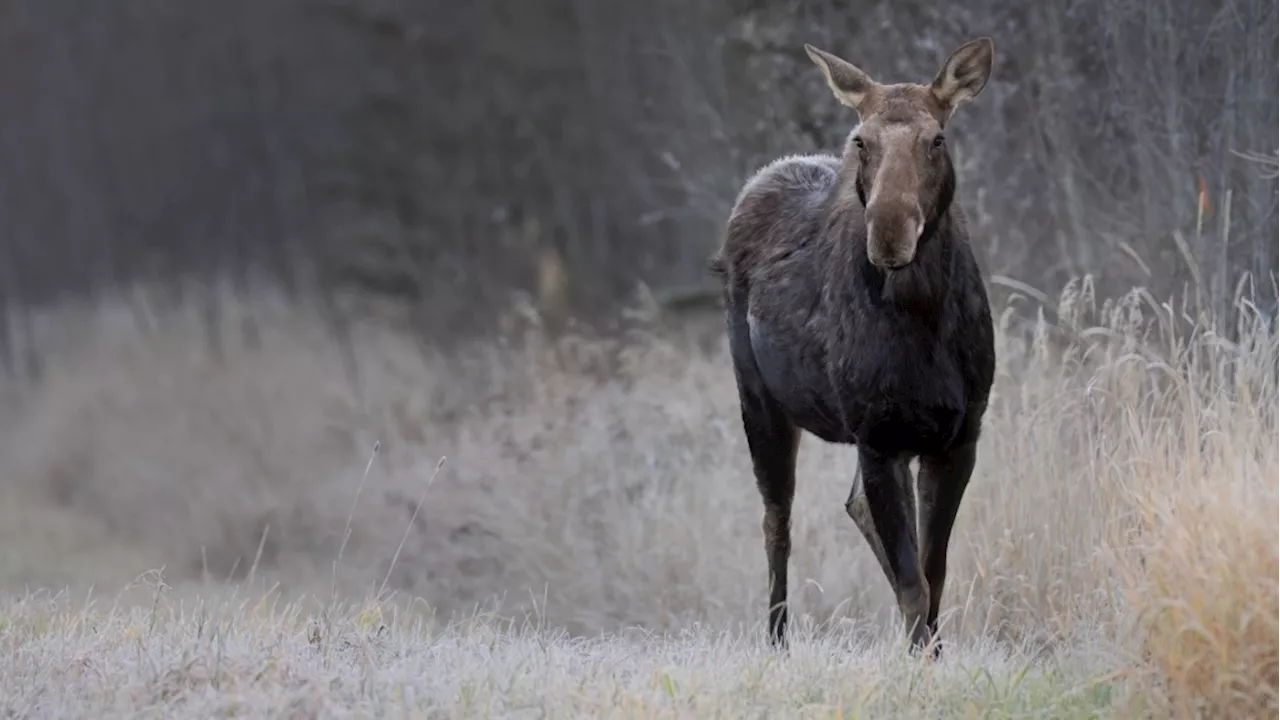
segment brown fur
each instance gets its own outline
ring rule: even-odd
[[[854,66],[818,49],[805,46],[839,101],[855,109],[860,119],[840,158],[828,155],[792,156],[768,164],[747,181],[731,212],[723,245],[710,264],[723,283],[727,330],[754,473],[765,504],[764,533],[770,577],[770,638],[785,641],[787,572],[796,447],[802,429],[828,442],[857,445],[860,465],[846,508],[875,553],[895,593],[915,648],[925,645],[935,633],[950,531],[974,464],[976,446],[995,368],[991,313],[962,210],[954,202],[956,178],[942,133],[956,106],[978,94],[990,74],[993,52],[991,40],[979,39],[956,50],[931,84],[880,85]],[[917,534],[915,502],[908,462],[919,458],[920,529]]]

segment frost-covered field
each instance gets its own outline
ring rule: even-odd
[[[3,712],[10,717],[437,717],[647,717],[730,718],[755,717],[1091,717],[1114,714],[1125,702],[1124,672],[1103,672],[1120,664],[1098,639],[1083,640],[1046,653],[1032,654],[984,642],[964,643],[937,663],[909,657],[898,645],[864,631],[799,632],[788,654],[774,653],[752,636],[694,628],[665,637],[636,633],[576,639],[529,624],[513,625],[478,616],[442,629],[385,614],[372,604],[307,612],[307,603],[279,605],[258,601],[176,606],[161,598],[156,608],[94,609],[42,595],[4,602],[0,646],[6,660],[0,668]]]
[[[1113,303],[1094,302],[1086,285],[1068,290],[1051,326],[1004,327],[999,335],[1000,367],[977,470],[957,520],[944,606],[945,657],[935,664],[905,655],[887,582],[842,506],[854,473],[854,453],[807,438],[802,445],[793,532],[791,592],[797,637],[787,656],[762,645],[765,575],[760,506],[741,432],[731,371],[721,345],[707,350],[682,337],[637,335],[627,343],[575,339],[553,344],[532,333],[519,346],[473,346],[457,357],[422,357],[405,338],[383,327],[357,326],[352,339],[355,367],[316,318],[269,295],[225,302],[216,354],[196,309],[129,303],[62,309],[36,320],[37,339],[49,362],[39,383],[0,388],[0,702],[15,717],[407,716],[884,717],[1276,717],[1279,469],[1275,333],[1259,322],[1228,338],[1139,292]],[[145,576],[117,602],[122,586]]]

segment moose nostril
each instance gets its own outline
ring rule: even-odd
[[[909,260],[891,255],[871,254],[869,258],[872,264],[883,269],[892,270],[900,269],[908,264]]]

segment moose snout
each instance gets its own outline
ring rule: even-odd
[[[885,269],[899,269],[909,264],[914,258],[917,246],[924,229],[923,215],[915,208],[903,209],[883,214],[868,212],[867,231],[867,247],[868,259],[873,265]]]

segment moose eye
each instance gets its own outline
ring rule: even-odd
[[[933,148],[938,148],[942,147],[945,141],[945,137],[940,134],[933,139],[932,144]]]
[[[854,137],[853,141],[856,147],[861,150],[865,150],[866,148],[864,141],[861,137]]]

